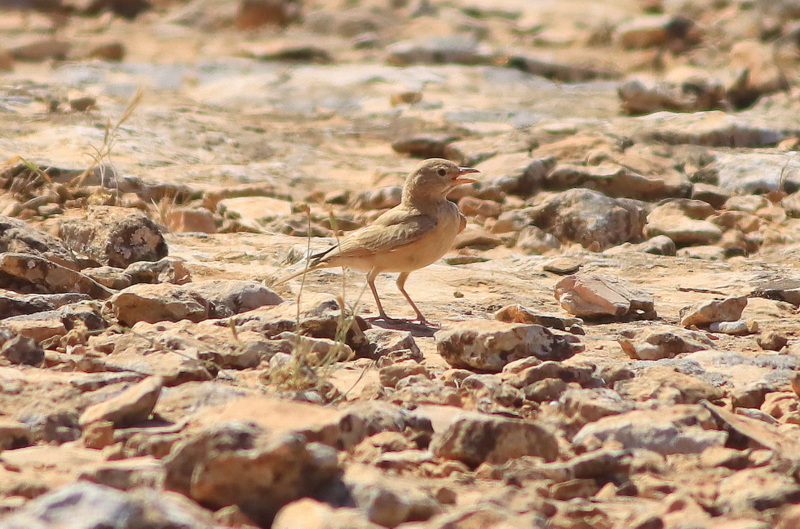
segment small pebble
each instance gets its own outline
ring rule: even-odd
[[[736,321],[730,321],[712,322],[709,326],[709,331],[733,335],[741,335],[752,334],[758,331],[758,323],[753,320],[738,320]]]
[[[762,349],[767,350],[778,351],[787,345],[788,341],[787,337],[774,331],[765,331],[755,339]]]
[[[567,257],[559,257],[547,262],[543,266],[543,270],[560,275],[567,275],[575,273],[579,270],[583,263],[579,260]]]

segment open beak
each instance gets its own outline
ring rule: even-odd
[[[459,167],[459,172],[457,176],[453,180],[453,184],[460,185],[477,182],[479,180],[472,178],[464,177],[464,175],[475,173],[480,173],[478,169],[463,167]]]

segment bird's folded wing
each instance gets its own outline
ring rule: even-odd
[[[432,216],[420,214],[411,216],[399,214],[395,217],[385,215],[378,219],[380,221],[355,233],[343,240],[336,251],[332,255],[347,257],[359,257],[394,251],[418,241],[435,230],[438,221]]]

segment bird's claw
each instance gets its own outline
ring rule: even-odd
[[[384,314],[365,318],[365,320],[370,322],[375,321],[382,321],[391,324],[417,324],[433,328],[441,328],[440,324],[436,322],[432,322],[422,317],[412,319],[394,318]]]

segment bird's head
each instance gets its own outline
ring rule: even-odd
[[[465,175],[480,172],[476,169],[461,167],[446,159],[434,158],[424,161],[410,174],[406,182],[403,195],[409,199],[422,198],[443,198],[453,189],[464,184],[478,181]]]

